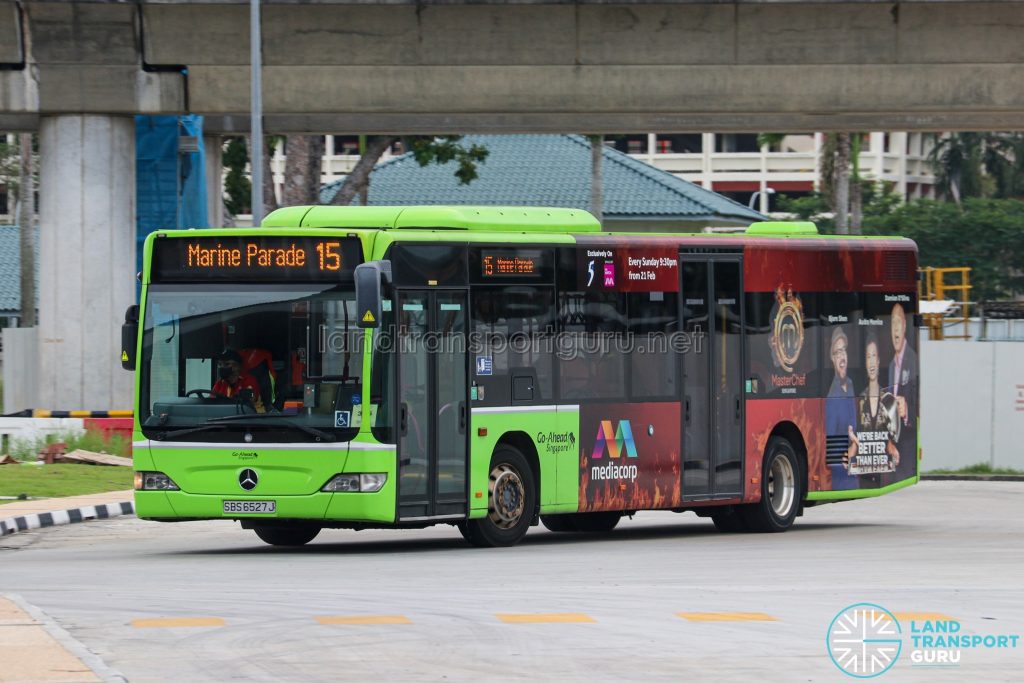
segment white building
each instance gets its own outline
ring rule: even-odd
[[[767,212],[774,209],[772,194],[807,195],[818,188],[820,157],[824,134],[788,134],[776,150],[758,146],[756,134],[648,134],[608,135],[605,143],[681,178],[746,203],[758,192],[756,209]],[[864,135],[860,151],[860,171],[863,178],[892,183],[896,192],[904,198],[935,197],[935,178],[927,159],[931,144],[928,134],[900,132],[894,133],[875,132]],[[327,136],[322,179],[327,183],[346,175],[358,161],[358,136]],[[279,149],[272,163],[279,192],[284,166],[284,155]],[[399,142],[381,158],[385,160],[403,152]]]

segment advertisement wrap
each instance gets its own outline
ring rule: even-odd
[[[624,404],[609,403],[580,406],[580,465],[579,510],[583,512],[629,509],[676,507],[681,501],[680,442],[680,411],[678,403],[658,403]]]

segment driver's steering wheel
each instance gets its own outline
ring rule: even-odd
[[[204,389],[193,389],[186,392],[185,397],[188,397],[194,395],[201,398],[222,398],[219,394],[215,394],[212,390]]]

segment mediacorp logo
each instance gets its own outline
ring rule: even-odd
[[[832,621],[827,632],[826,643],[830,658],[839,669],[850,676],[858,678],[870,678],[879,676],[893,667],[903,651],[906,637],[909,651],[910,667],[960,667],[963,649],[990,650],[1017,649],[1020,635],[964,633],[962,625],[958,620],[942,615],[914,613],[909,616],[910,628],[907,637],[896,616],[883,607],[870,603],[857,603],[842,610]]]
[[[613,428],[613,420],[603,420],[599,423],[591,458],[592,462],[604,459],[605,451],[613,459],[619,459],[624,453],[627,458],[637,458],[638,454],[633,437],[631,425],[629,420],[619,420],[617,426]],[[609,462],[603,465],[593,465],[591,469],[591,479],[596,480],[625,479],[635,482],[638,472],[637,465],[619,464]]]

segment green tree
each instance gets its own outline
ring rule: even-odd
[[[246,173],[249,157],[245,138],[239,137],[228,138],[224,147],[223,156],[223,164],[227,171],[224,182],[224,190],[227,197],[225,204],[227,211],[233,216],[251,212],[251,182]]]
[[[335,205],[348,205],[360,192],[367,196],[370,180],[370,174],[384,152],[401,138],[405,149],[409,150],[420,166],[426,166],[432,163],[443,165],[453,161],[457,164],[454,174],[462,184],[468,184],[477,178],[477,164],[485,162],[489,151],[484,147],[476,144],[466,147],[461,142],[462,136],[369,136],[364,150],[360,158],[331,202]]]
[[[1011,298],[1024,294],[1024,272],[1020,269],[1024,261],[1024,203],[1016,200],[973,198],[963,198],[960,208],[953,203],[921,199],[896,207],[891,213],[865,218],[865,234],[882,235],[902,235],[913,239],[918,244],[920,265],[938,267],[971,267],[972,297],[975,301]]]
[[[985,134],[973,132],[957,132],[939,138],[929,154],[929,161],[936,175],[936,186],[940,195],[950,199],[959,206],[963,198],[982,196],[982,170],[985,153]]]

